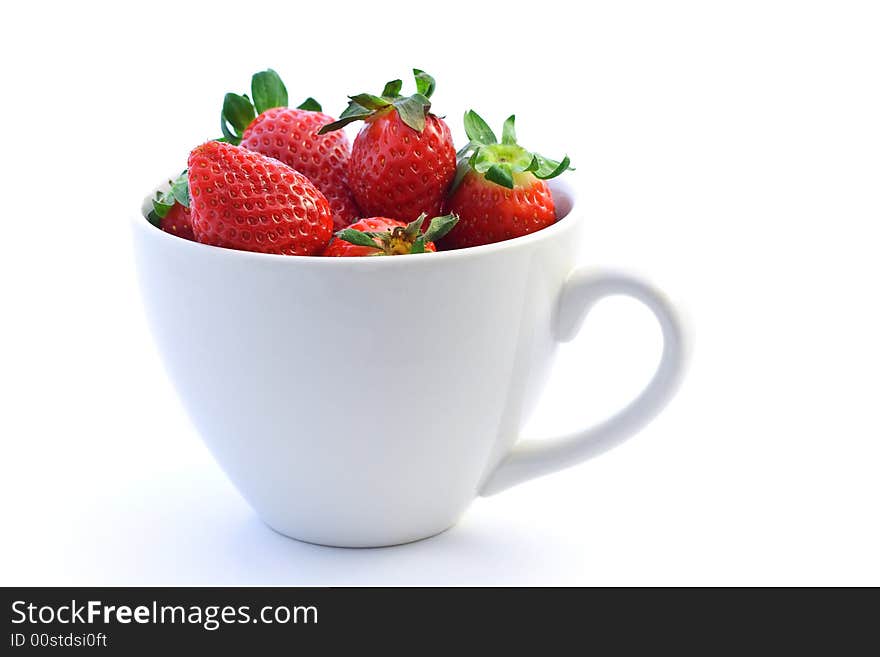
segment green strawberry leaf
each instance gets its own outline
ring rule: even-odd
[[[411,247],[410,254],[416,254],[425,253],[426,240],[425,236],[419,235],[413,242]]]
[[[226,120],[225,116],[221,111],[221,130],[223,135],[224,136],[216,140],[235,145],[239,144],[241,140],[239,136],[234,133],[230,128]]]
[[[180,176],[172,182],[170,193],[174,201],[187,208],[190,208],[190,196],[188,182],[187,170],[184,170]]]
[[[456,153],[456,158],[460,160],[468,155],[473,149],[477,147],[474,143],[470,141]]]
[[[351,228],[346,228],[336,232],[336,237],[350,243],[355,245],[379,249],[379,247],[371,236],[359,230]]]
[[[397,111],[400,118],[405,124],[418,132],[423,132],[426,121],[426,115],[431,107],[431,103],[429,99],[421,94],[417,93],[412,96],[395,99],[393,105]]]
[[[525,170],[533,173],[538,179],[550,179],[558,176],[567,170],[573,169],[570,165],[570,158],[566,155],[560,163],[537,154],[533,154],[532,160],[529,166]]]
[[[431,97],[436,87],[436,83],[434,78],[420,69],[413,69],[413,73],[415,78],[417,93],[429,98]]]
[[[150,223],[158,228],[161,228],[162,218],[164,217],[159,217],[157,212],[156,213],[155,209],[149,211],[147,215],[147,219]]]
[[[152,209],[148,214],[148,220],[158,227],[161,227],[161,222],[169,213],[176,203],[188,208],[190,201],[188,182],[187,170],[185,170],[174,180],[169,182],[170,188],[164,192],[156,192],[155,196],[152,200]]]
[[[350,117],[359,117],[365,114],[370,115],[373,110],[367,108],[352,100],[340,116],[340,120],[349,118]]]
[[[386,98],[390,98],[392,99],[398,97],[402,88],[402,80],[398,79],[387,82],[383,90],[381,95]]]
[[[243,133],[256,116],[255,109],[248,96],[231,93],[227,93],[224,98],[221,116],[221,127],[224,137],[231,143],[235,145],[239,144]]]
[[[475,149],[468,162],[471,168],[478,172],[478,173],[485,174],[496,161],[492,149],[483,147]]]
[[[370,94],[359,94],[350,97],[350,100],[361,107],[374,111],[386,108],[391,104],[389,101],[384,98]],[[344,111],[340,118],[344,117],[346,113]]]
[[[471,168],[468,159],[460,157],[457,162],[456,172],[448,194],[451,196],[459,186],[464,177]]]
[[[472,110],[468,110],[464,116],[464,125],[466,134],[470,141],[485,145],[493,144],[497,144],[497,139],[494,133],[488,125],[477,113]]]
[[[405,228],[404,233],[409,239],[413,239],[421,233],[421,227],[428,214],[423,212],[417,219],[409,223]]]
[[[340,129],[352,122],[365,119],[372,115],[372,112],[367,111],[367,112],[357,115],[352,115],[324,125],[318,130],[318,134],[321,135]]]
[[[322,106],[313,97],[308,97],[299,105],[295,108],[309,111],[322,112]]]
[[[427,242],[434,242],[444,237],[457,223],[459,218],[455,213],[441,216],[434,217],[431,221],[427,231],[425,232],[424,239]]]
[[[318,132],[320,135],[337,130],[355,121],[366,119],[373,114],[373,110],[367,108],[352,100],[340,116],[339,120],[324,125]]]
[[[278,74],[272,68],[256,73],[252,77],[251,88],[253,99],[253,103],[258,114],[260,114],[269,109],[277,107],[287,107],[288,103],[288,94],[286,88]]]
[[[503,124],[501,144],[516,144],[515,124],[515,116],[511,115]]]
[[[484,175],[486,179],[490,181],[510,189],[513,189],[514,185],[514,181],[509,167],[495,163],[491,165],[485,173]]]
[[[161,195],[157,193],[157,197],[152,200],[153,210],[151,212],[155,214],[157,219],[160,220],[165,218],[173,207],[174,203],[173,199],[169,200],[166,194]]]

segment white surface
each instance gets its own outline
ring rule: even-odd
[[[223,37],[240,8],[213,3],[200,10],[170,4],[139,8],[17,5],[6,11],[0,51],[3,97],[3,249],[0,280],[5,317],[0,325],[0,491],[4,524],[0,553],[0,584],[247,583],[880,584],[880,422],[877,411],[880,370],[880,188],[880,44],[877,8],[870,2],[587,3],[579,15],[564,16],[569,3],[532,5],[444,4],[413,15],[367,17],[365,8],[333,11],[332,45],[310,24],[319,8],[294,10],[291,2]],[[222,92],[245,90],[251,71],[272,65],[286,78],[293,98],[314,94],[331,112],[341,111],[344,91],[372,90],[414,64],[437,75],[436,110],[447,115],[459,140],[461,113],[472,105],[496,126],[514,109],[522,142],[553,156],[568,150],[577,167],[590,217],[584,248],[585,263],[639,269],[686,306],[697,335],[691,370],[677,399],[639,438],[582,466],[477,502],[458,527],[436,539],[399,548],[350,552],[298,544],[265,529],[226,481],[185,419],[152,347],[134,283],[127,218],[157,177],[183,164],[190,146],[217,133]],[[643,386],[659,353],[659,336],[649,312],[625,300],[608,300],[588,318],[584,340],[564,346],[534,434],[568,429],[611,412]]]

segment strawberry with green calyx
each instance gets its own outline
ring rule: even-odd
[[[338,229],[348,225],[361,215],[347,184],[350,147],[348,137],[342,132],[319,136],[318,131],[334,118],[322,112],[321,104],[310,97],[296,108],[287,108],[288,96],[286,88],[276,72],[270,69],[253,74],[251,88],[253,100],[246,95],[227,93],[224,99],[221,124],[225,141],[279,160],[303,174],[322,192],[330,204],[334,218],[334,227]]]
[[[349,166],[349,186],[360,209],[367,215],[398,217],[411,222],[423,212],[432,217],[440,214],[442,202],[455,175],[455,149],[449,128],[443,120],[430,112],[430,99],[435,87],[435,80],[422,70],[413,69],[417,92],[410,96],[401,96],[402,81],[394,80],[386,84],[381,96],[362,94],[350,97],[350,103],[338,120],[322,127],[321,134],[331,133],[354,121],[363,120],[365,124],[354,141]]]
[[[322,255],[333,257],[377,256],[415,254],[436,251],[435,241],[440,239],[454,227],[458,219],[454,214],[431,218],[426,231],[422,232],[422,227],[428,216],[423,214],[408,224],[404,222],[384,217],[372,217],[363,219],[336,233],[336,237]]]
[[[464,115],[465,131],[470,141],[459,153],[459,163],[455,181],[445,208],[460,215],[460,221],[443,242],[445,248],[460,248],[492,243],[521,236],[545,228],[556,221],[555,205],[545,180],[555,177],[572,168],[567,155],[560,161],[555,161],[525,149],[516,143],[514,115],[505,121],[500,142],[485,121],[472,109]]]
[[[169,190],[165,192],[157,192],[152,202],[152,208],[146,217],[154,225],[167,232],[189,240],[194,240],[187,175],[187,170],[174,180],[169,182]]]
[[[252,99],[245,94],[226,93],[221,114],[221,128],[225,141],[240,146],[246,130],[258,115],[272,108],[288,108],[288,92],[279,75],[272,68],[252,75],[251,87]],[[322,112],[321,105],[313,98],[309,97],[295,109]]]

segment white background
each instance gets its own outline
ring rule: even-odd
[[[880,584],[880,38],[877,8],[870,2],[544,2],[330,3],[112,3],[15,3],[2,10],[2,146],[0,406],[1,584]],[[270,66],[282,73],[294,101],[313,94],[332,112],[341,112],[347,92],[372,91],[416,65],[438,77],[435,110],[446,115],[460,144],[462,111],[473,106],[496,126],[515,110],[522,144],[554,157],[571,154],[582,196],[577,210],[588,224],[584,262],[640,270],[685,307],[697,336],[688,379],[670,408],[635,440],[595,461],[476,503],[460,525],[435,539],[397,548],[352,551],[303,545],[266,530],[226,480],[191,427],[166,377],[145,325],[132,265],[128,221],[154,182],[182,168],[190,147],[217,134],[223,92],[246,90],[251,72]],[[632,302],[611,300],[598,307],[575,343],[562,349],[554,380],[528,433],[539,435],[600,418],[627,401],[647,379],[659,353],[659,334],[647,312]]]

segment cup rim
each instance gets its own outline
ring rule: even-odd
[[[204,253],[214,252],[217,256],[242,259],[254,259],[259,262],[313,263],[317,266],[349,266],[364,267],[400,266],[406,263],[433,262],[437,263],[447,260],[474,258],[502,251],[522,248],[551,239],[571,229],[579,221],[575,212],[576,196],[572,182],[562,179],[547,180],[555,205],[568,206],[568,211],[550,226],[526,235],[485,245],[419,254],[411,254],[404,257],[344,257],[338,258],[334,257],[272,254],[221,247],[181,238],[161,230],[149,222],[146,217],[156,192],[168,186],[167,182],[154,188],[153,192],[144,198],[142,205],[133,222],[135,230],[150,230],[155,239],[170,240],[169,244],[178,248],[200,250]],[[565,175],[571,177],[570,172]]]

